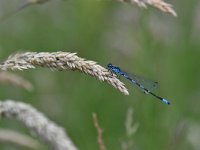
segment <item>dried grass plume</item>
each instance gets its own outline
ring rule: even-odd
[[[32,5],[34,5],[38,4],[36,5],[41,4],[51,1],[49,0],[27,0],[27,2],[15,10],[7,14],[0,18],[0,23],[4,21],[17,13]]]
[[[168,13],[176,17],[177,15],[177,14],[173,8],[173,6],[172,5],[161,0],[120,0],[118,1],[129,3],[135,3],[140,7],[146,8],[148,4],[149,5],[150,5],[166,13]]]
[[[1,145],[6,144],[15,145],[19,146],[23,148],[35,150],[38,150],[40,146],[41,147],[39,142],[36,140],[26,135],[13,130],[7,129],[0,129],[0,143]]]
[[[49,146],[55,150],[77,150],[76,146],[75,146],[71,140],[67,135],[64,129],[64,128],[61,127],[57,125],[52,121],[50,120],[43,114],[30,105],[20,102],[16,102],[13,100],[6,100],[4,101],[0,101],[0,119],[3,118],[13,118],[21,122],[33,133],[40,139],[46,142]]]
[[[129,94],[128,91],[122,82],[117,78],[115,74],[113,74],[110,72],[105,68],[99,65],[95,62],[90,60],[86,60],[77,56],[76,53],[64,52],[61,51],[57,52],[42,52],[36,53],[38,52],[32,52],[18,53],[9,57],[6,61],[1,64],[0,65],[0,70],[9,70],[7,69],[16,70],[22,70],[32,68],[34,68],[38,66],[42,67],[46,67],[55,70],[79,70],[79,71],[94,77],[100,80],[101,81],[105,81],[110,84],[118,90],[124,94],[127,95]]]
[[[33,90],[33,87],[31,83],[25,79],[17,75],[7,72],[0,72],[0,83],[10,84],[14,86],[23,88],[29,91]]]
[[[97,139],[99,147],[99,150],[106,150],[106,147],[104,143],[103,136],[103,130],[100,126],[98,121],[96,113],[94,113],[92,114],[93,120],[93,122],[95,127],[97,131]]]

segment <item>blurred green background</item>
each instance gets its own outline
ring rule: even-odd
[[[186,150],[190,149],[199,150],[200,126],[199,113],[200,115],[200,65],[200,3],[198,0],[186,1],[166,1],[173,4],[178,14],[177,18],[159,11],[151,7],[147,9],[141,9],[134,5],[122,4],[114,0],[54,0],[41,5],[30,6],[4,21],[0,25],[0,58],[1,62],[6,59],[9,55],[21,51],[25,51],[52,52],[57,51],[78,52],[78,56],[92,60],[97,61],[100,65],[105,66],[110,62],[128,71],[159,82],[159,87],[156,93],[161,96],[169,100],[173,104],[169,106],[165,105],[151,96],[145,95],[126,80],[120,79],[125,83],[129,90],[131,96],[125,96],[116,90],[111,86],[79,72],[59,72],[44,68],[39,68],[27,70],[22,72],[19,71],[13,72],[29,80],[34,86],[34,92],[28,92],[22,89],[3,84],[0,84],[0,100],[12,99],[29,103],[48,116],[49,118],[65,128],[77,147],[81,150],[94,150],[98,149],[96,128],[95,130],[92,119],[92,112],[96,113],[100,124],[104,131],[104,140],[108,150],[126,150],[121,145],[126,142],[129,147],[127,150]],[[127,137],[125,126],[125,122],[128,108],[134,108],[133,120],[140,124],[134,136]],[[23,0],[14,1],[0,0],[0,16],[4,16],[8,13],[13,11],[23,5],[27,1]],[[6,119],[0,121],[0,127],[14,129],[28,134],[28,130],[20,123],[10,119]],[[0,144],[0,149],[10,150],[21,149],[21,148],[4,144]],[[49,149],[45,145],[42,149]]]

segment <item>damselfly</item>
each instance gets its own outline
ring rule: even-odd
[[[137,76],[133,75],[134,76],[131,76],[127,73],[123,71],[118,67],[111,65],[113,64],[108,64],[107,66],[110,71],[115,74],[119,76],[122,76],[129,80],[132,83],[137,86],[143,91],[145,92],[143,93],[150,94],[160,100],[164,103],[169,105],[170,103],[169,101],[159,96],[158,96],[155,94],[142,83],[138,80]],[[156,83],[155,81],[154,83]]]

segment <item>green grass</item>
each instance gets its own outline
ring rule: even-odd
[[[63,1],[50,2],[41,6],[30,7],[22,11],[0,24],[0,57],[2,61],[9,55],[19,50],[36,51],[61,51],[78,52],[79,56],[96,61],[103,65],[111,62],[124,68],[130,72],[137,73],[148,78],[158,81],[160,83],[158,94],[171,101],[172,105],[167,106],[154,99],[152,96],[145,95],[134,87],[130,85],[128,81],[122,79],[127,85],[131,96],[125,96],[110,86],[78,72],[52,72],[48,69],[37,68],[37,69],[20,72],[21,75],[27,78],[33,83],[35,90],[30,92],[8,86],[0,85],[0,99],[13,98],[33,105],[67,130],[74,143],[82,150],[91,150],[98,149],[96,138],[97,135],[92,122],[92,112],[96,112],[101,126],[104,130],[104,140],[108,150],[121,150],[120,145],[120,140],[126,136],[124,125],[127,110],[130,106],[134,108],[134,120],[140,124],[137,132],[133,137],[134,145],[134,149],[161,150],[169,150],[173,148],[172,142],[177,131],[177,124],[185,120],[188,127],[192,123],[199,123],[198,117],[200,112],[199,109],[200,71],[199,62],[200,50],[199,37],[193,39],[194,29],[194,25],[198,24],[195,19],[196,13],[196,9],[198,9],[197,0],[193,0],[193,3],[174,2],[174,8],[177,10],[179,18],[176,18],[153,9],[139,9],[135,6],[123,5],[114,1],[69,0]],[[192,144],[187,141],[187,131],[175,145],[177,149],[185,150],[192,148]],[[14,121],[1,120],[0,126],[9,128]],[[18,149],[8,147],[0,146],[0,149]],[[119,46],[115,46],[116,43],[120,43]],[[170,32],[161,32],[165,30]],[[18,126],[22,126],[17,122]]]

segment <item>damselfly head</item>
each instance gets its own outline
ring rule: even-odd
[[[112,68],[114,66],[110,63],[108,64],[107,65],[108,68]]]

